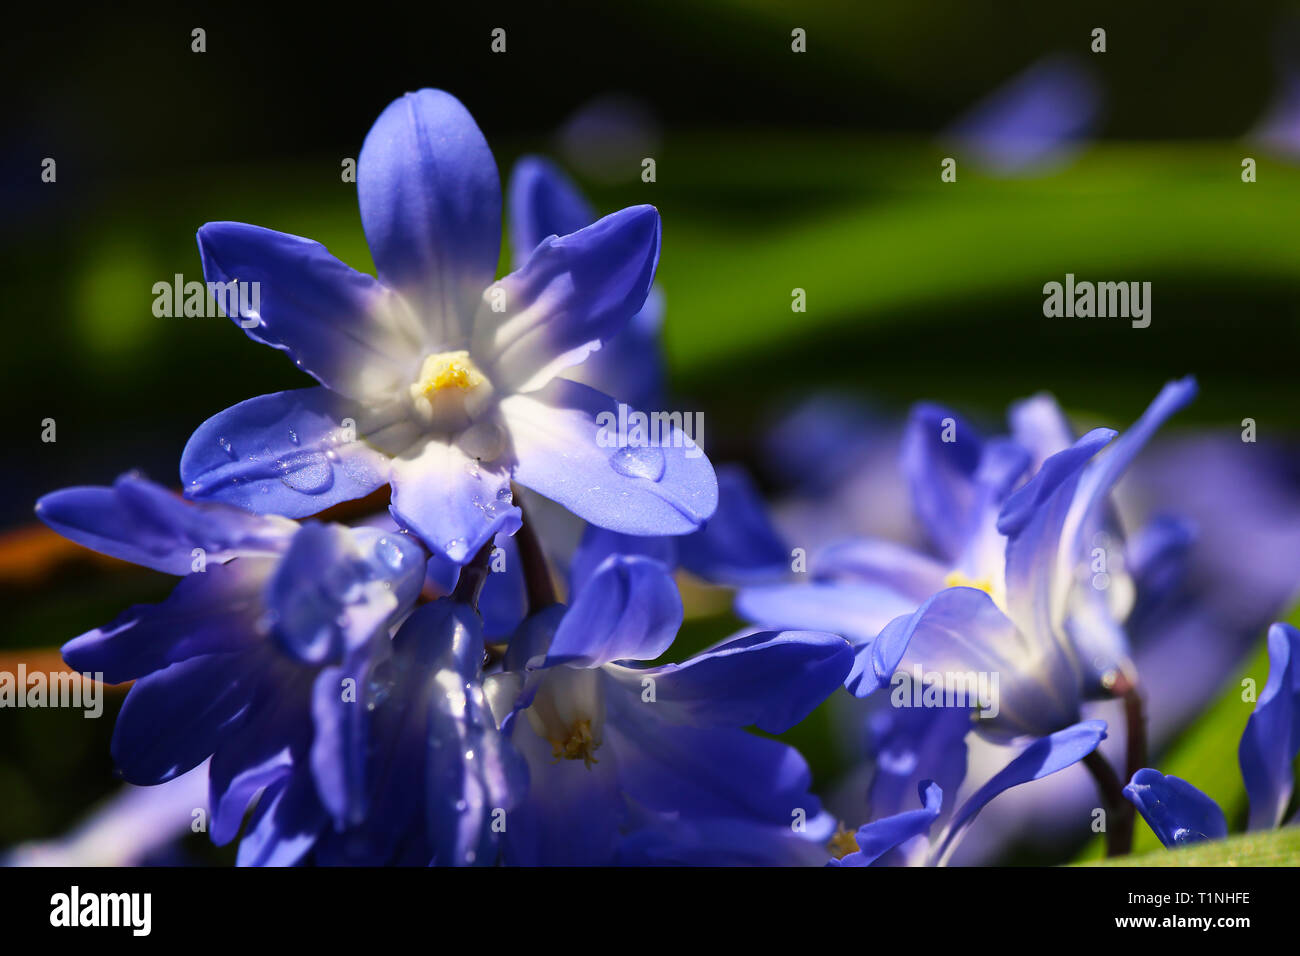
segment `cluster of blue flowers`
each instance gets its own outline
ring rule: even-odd
[[[250,338],[284,352],[319,385],[250,398],[199,425],[180,459],[183,498],[136,475],[44,496],[36,512],[54,530],[92,549],[181,578],[162,604],[136,607],[63,647],[70,667],[131,682],[111,744],[119,773],[133,785],[161,785],[207,763],[211,838],[220,845],[238,838],[240,864],[839,864],[949,862],[980,810],[1005,791],[1100,757],[1108,723],[1087,713],[1094,701],[1137,700],[1140,656],[1129,641],[1187,581],[1188,525],[1163,516],[1126,543],[1111,490],[1155,431],[1196,393],[1192,380],[1172,381],[1126,434],[1099,428],[1076,438],[1053,400],[1040,396],[1012,408],[1009,436],[984,439],[952,412],[926,404],[915,409],[901,441],[902,473],[929,540],[914,548],[862,534],[817,549],[807,575],[791,569],[792,548],[743,469],[719,469],[676,429],[655,444],[608,445],[598,423],[623,402],[652,409],[663,400],[658,212],[640,205],[599,218],[555,166],[528,158],[515,167],[505,204],[516,271],[496,280],[503,206],[495,160],[472,117],[452,95],[427,89],[392,102],[368,134],[358,162],[359,211],[379,277],[355,271],[310,240],[240,223],[208,223],[197,235],[206,279],[230,288],[259,283],[258,311],[230,315]],[[1271,635],[1274,670],[1241,748],[1254,825],[1277,825],[1290,797],[1290,763],[1300,746],[1300,650],[1294,630]],[[777,739],[841,688],[866,701],[870,782],[841,813],[822,808],[803,757]],[[684,618],[678,572],[737,589],[736,611],[754,626],[686,660],[664,664]],[[1227,830],[1190,786],[1143,768],[1125,791],[1169,843]],[[911,671],[997,675],[997,700],[889,706],[897,675]],[[345,524],[311,516],[389,486],[388,512]],[[1002,746],[996,768],[960,799],[974,737]],[[1103,584],[1081,572],[1102,540],[1112,555]]]

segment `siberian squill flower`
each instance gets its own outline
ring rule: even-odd
[[[425,551],[406,534],[250,514],[220,503],[190,503],[147,481],[128,474],[109,487],[76,487],[47,494],[37,503],[37,515],[61,535],[103,553],[182,578],[163,603],[132,607],[111,623],[73,639],[62,648],[65,660],[76,671],[101,673],[108,684],[133,681],[113,730],[112,753],[118,772],[130,783],[149,786],[171,780],[211,758],[209,777],[210,837],[219,845],[235,838],[252,799],[261,794],[238,851],[241,864],[290,864],[304,856],[332,815],[341,825],[356,815],[356,784],[345,771],[355,744],[342,731],[355,725],[356,703],[341,680],[369,673],[372,654],[387,654],[390,626],[413,607],[424,579]]]
[[[1294,760],[1300,752],[1300,630],[1280,622],[1270,629],[1268,636],[1269,676],[1241,737],[1238,753],[1240,766],[1249,801],[1248,830],[1258,830],[1280,827],[1294,791]],[[1166,847],[1225,837],[1229,827],[1221,809],[1214,800],[1185,780],[1148,768],[1137,771],[1123,793],[1137,808]],[[1293,816],[1288,824],[1300,823],[1300,816]]]
[[[1106,722],[1093,720],[1082,722],[1034,741],[962,803],[932,843],[925,838],[934,823],[941,818],[944,789],[931,779],[921,779],[913,791],[920,794],[921,809],[898,809],[863,825],[848,839],[845,833],[836,834],[833,865],[864,866],[883,863],[928,863],[940,865],[947,863],[958,843],[983,808],[1004,791],[1064,770],[1093,752],[1106,734]],[[959,760],[940,766],[955,776],[956,782],[947,792],[954,794],[965,769],[964,753]],[[959,720],[968,719],[964,713],[953,712]]]
[[[683,441],[609,447],[601,439],[597,415],[618,412],[614,400],[587,386],[557,376],[609,341],[643,307],[658,262],[660,223],[653,206],[630,207],[567,235],[545,237],[516,271],[494,282],[501,237],[501,194],[495,161],[479,128],[454,96],[427,88],[392,102],[370,129],[358,159],[357,188],[362,223],[379,278],[349,268],[311,240],[245,224],[209,222],[197,234],[206,278],[228,289],[255,282],[260,294],[227,296],[250,338],[284,351],[321,386],[275,393],[242,402],[208,420],[194,433],[181,459],[181,477],[189,497],[221,500],[257,512],[300,517],[391,484],[391,512],[435,553],[461,564],[497,532],[517,529],[521,515],[512,502],[511,480],[554,500],[593,524],[632,534],[672,534],[692,531],[715,510],[718,490],[711,465]]]
[[[841,683],[852,659],[847,643],[834,635],[806,632],[758,632],[735,638],[678,664],[648,665],[668,650],[682,620],[682,605],[668,568],[652,558],[613,554],[571,587],[571,606],[554,605],[530,616],[507,646],[504,670],[486,680],[493,711],[530,767],[528,795],[512,816],[503,846],[507,862],[531,864],[606,864],[614,862],[777,862],[811,848],[816,855],[834,825],[809,791],[810,774],[802,758],[786,744],[747,733],[747,725],[778,734],[801,720]]]
[[[929,533],[934,552],[925,555],[886,541],[853,539],[820,555],[815,583],[746,589],[737,598],[741,614],[767,626],[821,628],[846,636],[855,643],[856,664],[845,686],[861,697],[888,685],[896,671],[920,664],[927,672],[997,673],[1000,684],[998,713],[978,723],[994,739],[1043,736],[1078,722],[1084,701],[1110,696],[1116,686],[1135,686],[1137,679],[1122,624],[1133,602],[1133,582],[1123,565],[1122,539],[1108,499],[1112,486],[1159,425],[1195,395],[1195,382],[1186,379],[1168,384],[1136,424],[1120,438],[1114,430],[1097,428],[1075,441],[1053,402],[1038,398],[1012,408],[1013,437],[982,441],[956,416],[936,406],[921,406],[913,413],[904,442],[903,461],[918,516]],[[1035,450],[1049,446],[1062,449],[1043,456],[1035,469]]]

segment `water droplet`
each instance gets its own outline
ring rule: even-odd
[[[663,453],[659,448],[651,446],[624,446],[615,450],[609,459],[611,468],[617,473],[625,477],[640,478],[656,482],[662,479],[666,465]]]
[[[460,562],[468,555],[468,546],[466,541],[461,538],[454,538],[445,543],[444,550],[448,558],[455,562]]]
[[[398,543],[388,536],[384,536],[377,541],[374,549],[376,557],[391,571],[395,573],[401,571],[404,561],[404,554]]]
[[[323,454],[315,453],[284,465],[286,472],[280,479],[287,486],[302,493],[313,494],[323,492],[333,485],[333,467]]]
[[[497,500],[503,502],[512,502],[512,491],[508,485],[500,487],[496,494]]]
[[[236,453],[233,450],[232,444],[227,438],[219,437],[217,442],[220,448],[234,461],[237,457]]]
[[[288,430],[288,436],[291,443],[295,445],[299,445],[299,439],[297,433],[291,426]]]

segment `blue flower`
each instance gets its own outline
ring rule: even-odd
[[[817,846],[829,836],[831,822],[810,792],[808,767],[790,746],[745,732],[747,725],[778,734],[799,721],[841,683],[852,659],[848,644],[834,635],[803,632],[761,632],[735,638],[678,664],[646,665],[669,649],[682,619],[682,606],[667,566],[644,556],[612,555],[577,586],[571,607],[556,605],[530,616],[508,645],[504,671],[486,680],[494,712],[529,766],[529,794],[511,818],[504,847],[507,862],[529,864],[605,864],[615,862],[776,862]]]
[[[1243,732],[1237,754],[1250,805],[1247,828],[1254,831],[1280,826],[1294,790],[1294,760],[1300,752],[1300,630],[1279,622],[1268,633],[1269,677]],[[1223,813],[1216,802],[1185,780],[1148,768],[1137,771],[1123,793],[1134,804],[1166,847],[1226,837],[1229,828]]]
[[[695,530],[716,508],[717,485],[710,463],[676,437],[655,447],[603,447],[597,417],[618,412],[614,400],[586,385],[556,377],[616,335],[644,305],[659,255],[660,219],[652,206],[630,207],[562,237],[544,238],[518,270],[494,282],[500,243],[501,196],[496,167],[484,137],[464,107],[447,93],[425,89],[389,104],[367,136],[358,160],[358,194],[362,223],[380,278],[354,271],[311,240],[239,223],[208,223],[197,235],[207,280],[241,292],[227,298],[250,338],[284,351],[322,385],[249,399],[208,420],[191,436],[180,465],[187,495],[221,500],[253,511],[301,517],[391,483],[393,514],[434,552],[461,564],[497,532],[517,530],[521,516],[512,499],[511,480],[556,501],[593,524],[632,534],[678,534]]]
[[[340,735],[352,707],[339,676],[365,673],[376,650],[387,650],[389,627],[414,605],[424,578],[425,552],[412,537],[379,529],[296,522],[280,517],[253,515],[225,505],[188,502],[147,481],[127,475],[110,487],[69,488],[44,496],[36,514],[59,534],[106,554],[183,578],[162,604],[135,606],[111,623],[66,643],[63,656],[74,670],[102,674],[107,683],[133,682],[115,727],[111,750],[119,772],[130,784],[160,784],[210,760],[210,835],[218,845],[235,838],[251,801],[260,794],[239,850],[240,863],[289,864],[303,857],[331,816],[341,824],[364,814],[355,779],[347,773],[350,743]]]
[[[1000,675],[998,714],[980,721],[980,728],[995,739],[1045,735],[1078,722],[1084,701],[1108,697],[1117,683],[1137,681],[1122,623],[1132,603],[1133,583],[1123,564],[1122,541],[1108,501],[1112,486],[1159,425],[1195,395],[1195,383],[1188,379],[1168,384],[1135,426],[1119,440],[1111,429],[1095,429],[1076,441],[1051,400],[1033,399],[1012,409],[1013,437],[982,441],[954,413],[929,405],[914,410],[903,444],[903,462],[917,514],[929,533],[934,551],[926,555],[886,541],[853,538],[818,555],[817,579],[811,586],[789,585],[746,589],[739,594],[736,607],[745,617],[768,626],[817,628],[843,634],[855,643],[856,664],[845,686],[861,697],[889,684],[897,669],[919,664],[931,672],[986,672]],[[1089,572],[1100,551],[1104,569]],[[1092,459],[1114,440],[1106,455]]]
[[[831,862],[842,866],[864,866],[873,864],[909,843],[919,844],[922,858],[940,866],[948,862],[957,844],[983,808],[1001,793],[1016,786],[1040,779],[1069,767],[1094,751],[1106,734],[1106,722],[1093,720],[1079,723],[1034,741],[967,799],[953,815],[931,846],[921,839],[941,816],[943,789],[932,780],[921,780],[917,788],[922,802],[921,809],[902,810],[869,822],[858,829],[851,843],[843,844],[850,852]]]

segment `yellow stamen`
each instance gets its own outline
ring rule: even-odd
[[[957,569],[947,575],[944,582],[946,587],[969,587],[984,591],[992,596],[993,592],[993,582],[988,578],[973,579]]]
[[[587,769],[598,762],[593,755],[600,743],[593,738],[591,730],[591,720],[581,719],[574,723],[567,738],[562,741],[552,738],[550,742],[552,746],[553,756],[557,761],[561,758],[571,760],[582,759]]]
[[[420,394],[429,397],[435,392],[451,388],[467,390],[477,387],[485,381],[484,376],[478,371],[466,350],[460,350],[430,355],[425,358],[416,388]]]
[[[856,840],[855,831],[846,829],[842,821],[839,821],[835,832],[827,843],[827,850],[837,859],[841,859],[850,854],[861,850]]]

